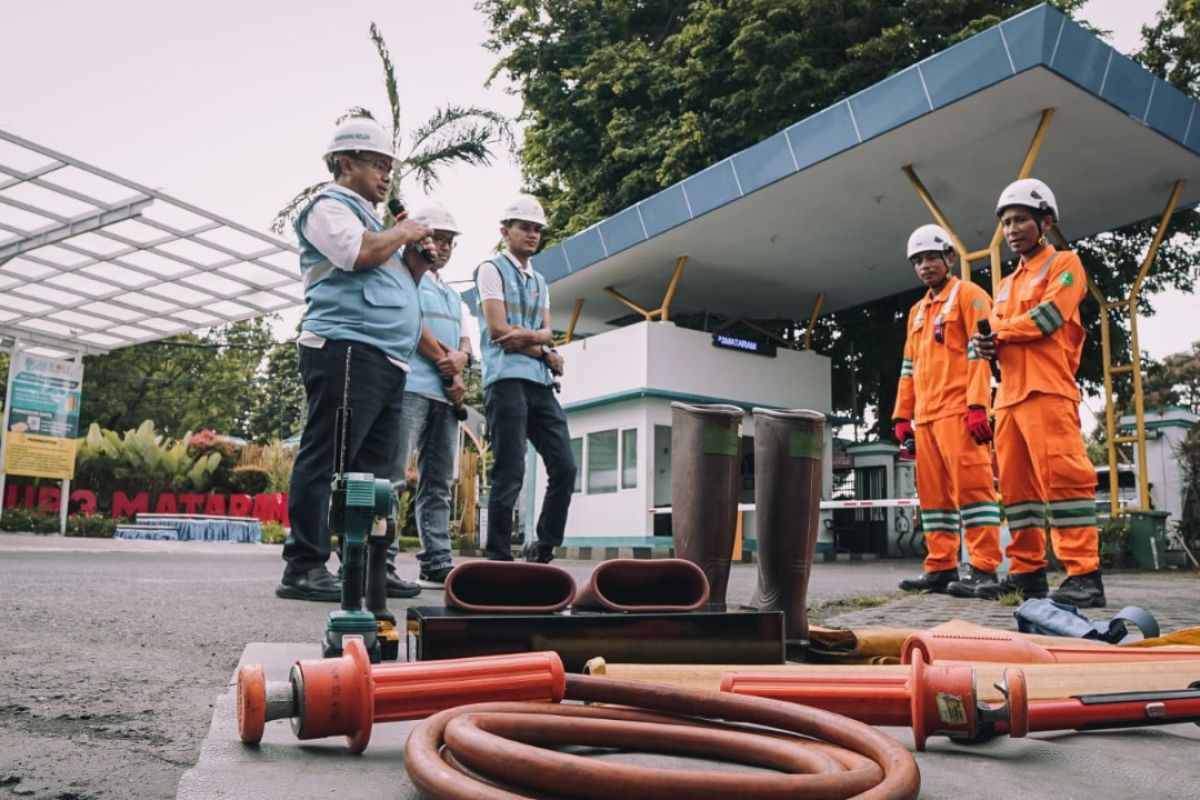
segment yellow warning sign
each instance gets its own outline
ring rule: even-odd
[[[6,435],[4,470],[7,474],[58,479],[70,479],[74,477],[77,440],[32,434],[24,432],[9,430]]]

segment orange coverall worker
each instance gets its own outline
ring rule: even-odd
[[[996,396],[995,444],[999,466],[1000,491],[1013,540],[1007,550],[1011,574],[1029,573],[1046,567],[1045,509],[1048,504],[1052,546],[1069,576],[1088,574],[1099,568],[1095,497],[1096,476],[1082,440],[1078,410],[1080,394],[1075,378],[1085,336],[1078,309],[1086,291],[1087,279],[1078,255],[1068,251],[1059,252],[1049,245],[1003,280],[995,299],[991,324],[998,343],[996,351],[1002,377]]]
[[[928,573],[957,568],[960,547],[959,526],[965,527],[969,563],[977,570],[994,573],[1001,561],[999,538],[1000,511],[994,489],[990,453],[987,444],[977,444],[967,430],[968,406],[990,407],[990,366],[977,355],[970,339],[979,320],[988,318],[991,305],[987,292],[975,285],[950,276],[935,297],[932,289],[910,310],[900,381],[892,419],[912,419],[916,424],[916,478],[927,554],[923,569]]]

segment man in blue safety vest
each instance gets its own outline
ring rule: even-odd
[[[415,247],[405,248],[404,259],[411,269],[424,271],[418,287],[425,332],[413,361],[404,393],[400,430],[400,443],[391,481],[399,493],[406,488],[409,459],[414,447],[418,453],[414,516],[420,540],[418,585],[428,588],[441,588],[452,567],[450,543],[451,490],[458,438],[458,422],[455,415],[466,394],[462,371],[470,364],[470,339],[464,335],[462,297],[439,275],[452,256],[456,236],[462,233],[453,215],[443,206],[435,204],[415,212],[415,218],[434,228],[433,249],[426,251],[433,261]]]
[[[424,223],[406,219],[387,230],[373,208],[386,197],[393,166],[392,140],[378,123],[368,118],[352,118],[339,125],[325,151],[325,162],[334,179],[299,213],[296,223],[306,307],[299,338],[299,369],[306,389],[307,415],[291,478],[288,505],[291,529],[282,551],[286,566],[275,594],[281,598],[336,602],[340,596],[340,584],[325,566],[331,553],[328,514],[331,476],[335,468],[335,424],[337,408],[343,404],[347,349],[351,347],[349,404],[353,421],[347,446],[347,467],[350,471],[390,475],[398,443],[402,396],[409,367],[421,330],[421,315],[416,281],[397,255],[399,248],[429,238],[434,231]],[[388,596],[409,597],[419,594],[419,586],[388,574]]]
[[[506,250],[477,267],[475,275],[481,318],[481,348],[485,408],[493,455],[486,550],[489,560],[511,560],[512,512],[524,480],[526,441],[531,443],[546,465],[548,484],[536,530],[536,541],[529,537],[522,552],[526,560],[547,563],[554,558],[554,548],[562,543],[576,472],[565,415],[551,388],[563,373],[563,358],[553,347],[548,287],[543,276],[533,270],[529,260],[538,249],[546,219],[541,204],[530,195],[520,195],[501,213],[501,232]]]

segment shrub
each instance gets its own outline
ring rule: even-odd
[[[114,490],[145,491],[153,495],[164,492],[193,491],[207,491],[223,458],[221,449],[193,457],[188,454],[186,439],[172,443],[156,433],[153,422],[148,420],[135,429],[121,434],[108,430],[102,430],[93,422],[87,435],[78,442],[76,485],[96,491],[107,498]]]
[[[1099,538],[1100,560],[1102,568],[1119,568],[1127,566],[1132,562],[1132,552],[1130,539],[1131,531],[1131,524],[1128,517],[1124,516],[1104,521],[1099,527]]]
[[[112,538],[119,521],[97,515],[76,515],[68,518],[67,524],[66,535],[71,536],[91,538]]]
[[[45,534],[59,533],[59,518],[57,514],[48,515],[20,507],[4,509],[0,522],[0,531]]]
[[[239,454],[238,466],[255,466],[265,468],[270,475],[270,483],[266,491],[275,492],[288,492],[295,453],[295,448],[286,448],[280,440],[276,439],[265,445],[248,445],[242,448]]]
[[[277,521],[267,521],[262,523],[262,542],[265,544],[283,544],[286,539],[286,531],[281,523]]]
[[[234,492],[253,495],[266,492],[271,485],[271,475],[267,469],[257,466],[238,466],[232,470],[228,485]]]
[[[187,440],[187,455],[196,461],[213,453],[219,453],[220,461],[216,466],[212,476],[212,487],[218,491],[228,488],[232,488],[231,473],[238,461],[237,454],[237,449],[233,442],[219,436],[210,430],[204,430],[190,436]]]

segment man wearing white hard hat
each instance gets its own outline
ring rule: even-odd
[[[347,447],[347,468],[353,472],[389,474],[395,459],[404,385],[422,328],[417,284],[397,255],[401,247],[421,241],[434,232],[424,223],[404,220],[387,230],[374,209],[386,197],[393,164],[392,143],[382,127],[369,118],[351,118],[338,125],[323,158],[334,179],[298,214],[296,225],[306,306],[299,339],[299,367],[306,391],[307,415],[291,478],[288,506],[291,528],[282,553],[287,566],[275,593],[280,598],[336,602],[340,597],[339,581],[325,567],[330,555],[328,516],[331,477],[335,467],[335,413],[342,404],[348,351],[351,347],[349,402],[353,420]],[[388,574],[388,596],[410,597],[420,593],[418,585]]]
[[[485,407],[493,455],[488,516],[487,558],[495,560],[511,560],[512,511],[524,480],[526,441],[532,444],[547,467],[547,488],[536,530],[536,541],[528,537],[523,554],[526,560],[547,563],[554,558],[554,548],[562,543],[576,472],[565,416],[551,388],[563,371],[563,359],[553,347],[549,294],[545,278],[534,270],[529,260],[537,251],[546,219],[541,204],[530,195],[520,195],[501,212],[500,220],[505,252],[477,266],[475,277],[481,316],[481,353]]]
[[[421,275],[418,290],[426,335],[409,365],[411,370],[404,390],[397,455],[391,474],[393,484],[399,493],[406,487],[409,459],[414,448],[418,454],[414,516],[420,541],[418,585],[428,588],[441,588],[452,567],[450,543],[451,489],[458,437],[456,410],[460,409],[466,392],[462,371],[470,364],[470,341],[463,331],[463,303],[459,294],[442,279],[441,272],[450,259],[461,230],[452,214],[441,204],[433,204],[414,213],[414,218],[434,228],[430,250],[420,244],[404,248],[403,260],[414,275]],[[394,542],[388,558],[392,563],[398,549]]]
[[[1012,539],[1006,551],[1011,572],[996,588],[995,593],[1017,591],[1027,598],[1045,596],[1048,592],[1045,527],[1047,506],[1053,550],[1068,576],[1050,596],[1054,601],[1081,607],[1105,607],[1106,599],[1100,572],[1095,497],[1096,475],[1083,443],[1078,412],[1080,394],[1076,380],[1085,335],[1078,310],[1087,290],[1087,277],[1077,254],[1057,250],[1046,241],[1046,235],[1060,219],[1058,203],[1048,185],[1032,177],[1013,182],[1001,194],[996,207],[1007,243],[1020,258],[1017,269],[1002,281],[993,305],[992,338],[975,337],[981,356],[998,359],[1001,378],[996,397],[996,446],[1001,491]]]
[[[975,597],[980,586],[996,584],[996,570],[1001,561],[999,534],[1000,511],[995,492],[988,442],[993,438],[987,413],[991,402],[989,364],[978,355],[971,340],[979,320],[987,319],[991,300],[983,289],[951,275],[957,256],[946,230],[933,224],[918,227],[909,238],[906,255],[928,292],[911,308],[893,422],[897,440],[916,439],[916,477],[927,553],[922,576],[899,582],[902,589],[947,593],[961,597]],[[960,528],[965,529],[968,559],[964,575],[959,574]]]

